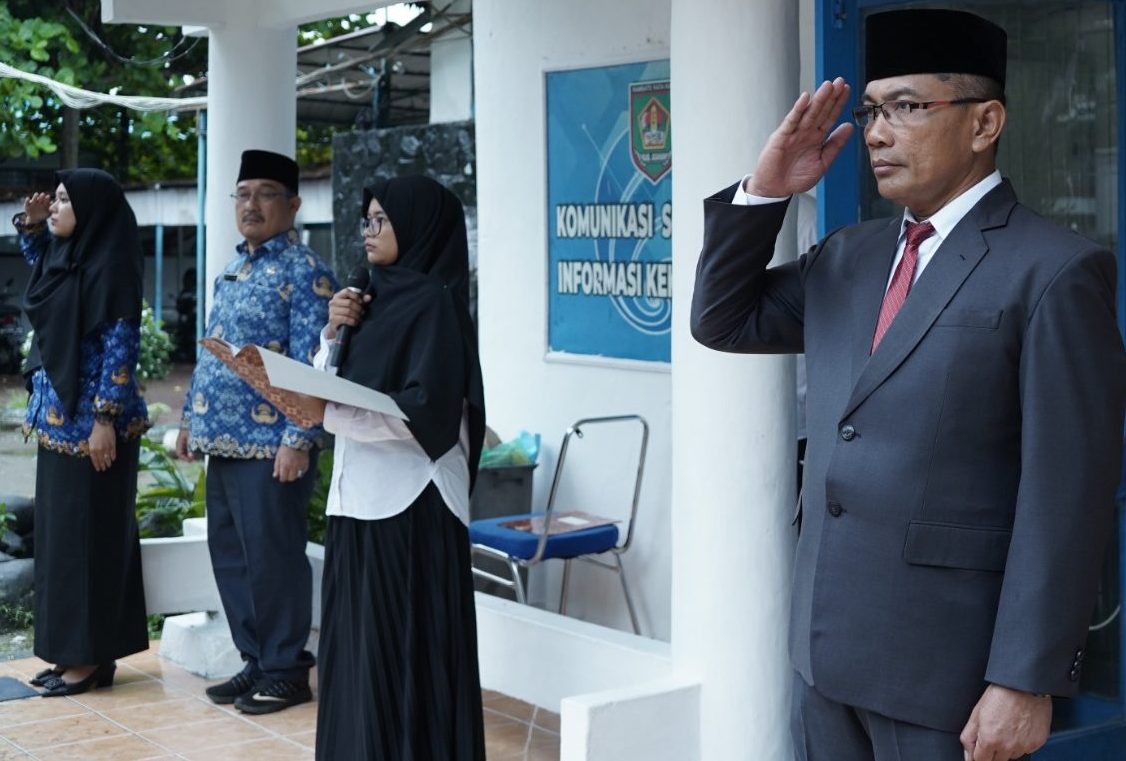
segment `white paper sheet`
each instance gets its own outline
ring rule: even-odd
[[[321,399],[389,415],[404,420],[409,420],[390,396],[349,380],[337,377],[271,351],[259,348],[259,353],[271,385],[278,388],[305,394]]]

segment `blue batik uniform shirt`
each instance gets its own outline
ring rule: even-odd
[[[236,346],[254,344],[310,364],[319,346],[319,335],[327,320],[327,303],[338,287],[332,272],[312,250],[300,243],[295,230],[270,238],[251,253],[245,241],[237,247],[237,256],[216,279],[206,335],[221,338]],[[189,449],[206,454],[241,459],[274,458],[280,445],[308,451],[324,433],[322,427],[303,428],[287,420],[284,415],[206,350],[200,355],[183,408],[182,426],[189,428]]]
[[[76,456],[89,455],[88,442],[95,421],[113,423],[118,437],[128,441],[140,437],[150,426],[146,404],[140,394],[136,379],[140,340],[140,324],[131,320],[116,320],[103,323],[80,341],[79,397],[74,416],[66,416],[63,405],[43,368],[36,369],[30,380],[30,395],[23,430],[25,439],[34,435],[41,446],[49,450]],[[19,226],[21,252],[30,265],[46,252],[50,237],[45,225],[39,224],[33,229]]]

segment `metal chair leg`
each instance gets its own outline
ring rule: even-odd
[[[565,559],[564,565],[561,590],[558,611],[560,615],[565,615],[567,597],[569,589],[571,566],[571,559]]]
[[[509,568],[512,575],[516,599],[519,604],[527,604],[525,591],[518,564],[513,560],[510,557],[507,562]]]
[[[634,605],[627,581],[625,571],[619,554],[614,555],[617,565],[617,572],[620,578],[630,617],[634,633],[638,635],[641,635],[639,624]]]

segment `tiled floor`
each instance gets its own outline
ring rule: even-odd
[[[202,694],[208,682],[160,659],[152,649],[118,662],[114,687],[72,697],[45,699],[34,697],[0,703],[0,761],[29,761],[33,759],[100,761],[139,761],[143,759],[183,759],[189,761],[237,761],[313,759],[316,718],[315,702],[262,717],[245,716],[232,708],[213,705]],[[483,694],[488,761],[557,761],[559,757],[559,716],[488,690]],[[0,676],[13,676],[24,680],[46,666],[35,658],[0,663]]]

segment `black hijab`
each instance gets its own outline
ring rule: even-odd
[[[361,215],[365,217],[372,198],[377,199],[389,218],[400,253],[395,264],[372,267],[368,292],[374,297],[361,324],[353,334],[339,375],[391,395],[409,418],[407,425],[431,460],[437,460],[458,442],[464,402],[468,404],[470,486],[474,484],[484,435],[485,415],[483,388],[475,331],[468,310],[468,253],[463,206],[455,195],[436,181],[420,176],[396,177],[364,189]]]
[[[43,367],[68,416],[74,417],[80,395],[79,382],[80,341],[104,323],[121,319],[140,320],[142,305],[142,252],[136,220],[120,186],[110,174],[97,169],[78,169],[58,172],[56,176],[68,193],[76,220],[73,234],[66,238],[52,238],[48,248],[36,261],[25,295],[24,308],[35,331],[35,338],[28,361],[28,373]]]

